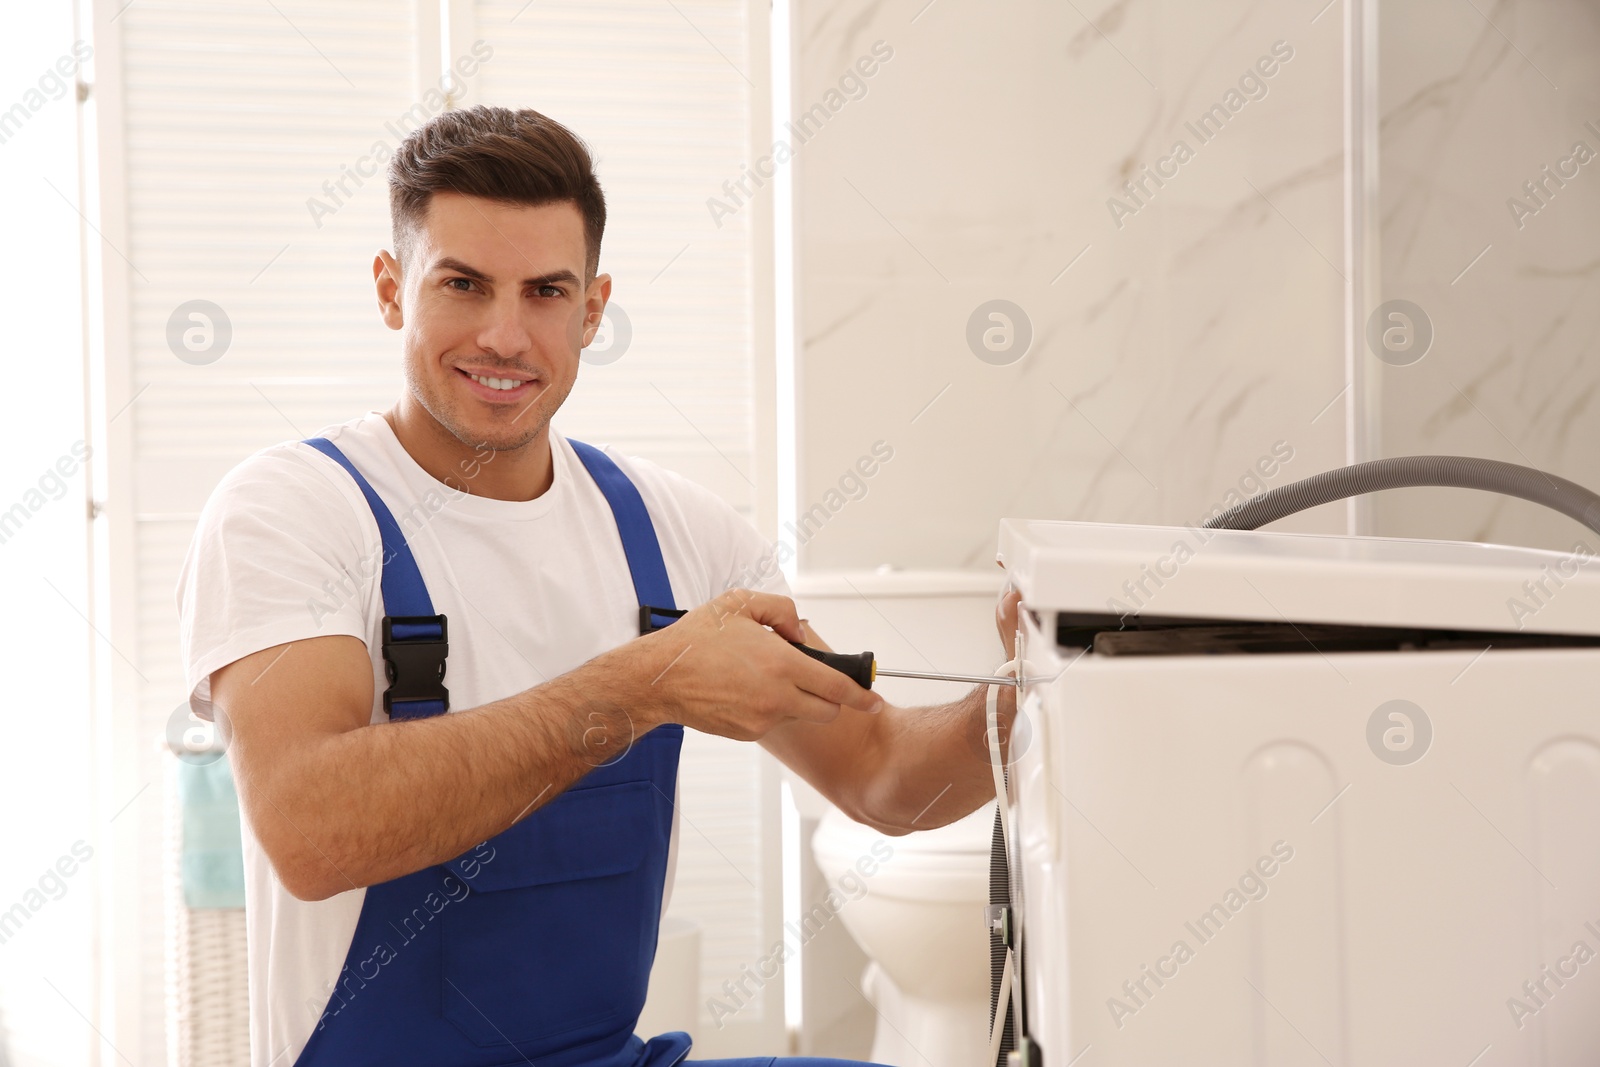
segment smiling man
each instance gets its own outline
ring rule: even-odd
[[[762,538],[716,495],[656,465],[565,438],[550,422],[573,388],[612,288],[598,268],[606,205],[585,146],[565,128],[536,112],[482,108],[444,113],[406,138],[389,167],[394,253],[379,252],[373,265],[380,316],[400,337],[407,388],[394,406],[257,453],[231,472],[208,501],[183,567],[178,597],[191,705],[226,726],[244,818],[252,1064],[598,1067],[671,1067],[688,1055],[689,1035],[634,1036],[676,858],[678,757],[684,728],[760,743],[855,818],[893,835],[949,823],[994,797],[993,777],[972,743],[982,734],[983,690],[940,708],[896,709],[788,644],[826,645],[798,616],[780,576],[756,591],[735,587],[742,575],[773,573]],[[1015,598],[1003,599],[997,614],[1003,642],[1015,631]]]

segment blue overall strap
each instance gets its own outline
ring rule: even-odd
[[[418,718],[441,714],[448,710],[448,692],[442,684],[445,658],[448,650],[446,618],[434,613],[432,602],[405,536],[384,501],[340,449],[326,438],[316,437],[303,441],[339,464],[351,475],[365,498],[378,526],[382,548],[381,590],[386,614],[383,621],[382,650],[390,685],[384,696],[384,705],[391,718]]]
[[[551,1067],[662,1067],[680,1064],[692,1045],[688,1034],[677,1030],[646,1041],[634,1033],[648,990],[672,840],[675,786],[684,727],[668,722],[633,739],[623,756],[594,766],[557,796],[462,857],[367,887],[342,967],[328,989],[326,1004],[293,1067],[498,1067],[515,1062]],[[573,444],[611,508],[641,606],[673,611],[669,576],[643,499],[613,462],[588,446]]]
[[[640,607],[641,633],[666,626],[683,613],[676,610],[670,582],[655,531],[647,509],[637,488],[612,460],[594,446],[569,438],[568,441],[607,500],[613,512]]]

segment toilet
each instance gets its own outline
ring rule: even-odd
[[[867,891],[838,911],[844,925],[871,961],[862,976],[860,986],[878,1013],[870,1060],[891,1067],[971,1067],[987,1059],[990,984],[989,942],[984,913],[988,902],[989,858],[995,810],[993,802],[946,826],[892,838],[848,818],[835,807],[822,816],[811,843],[819,868],[833,886],[864,856],[874,855],[873,843],[886,842],[893,852],[866,881]]]

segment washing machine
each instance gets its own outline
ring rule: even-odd
[[[1459,542],[1006,519],[999,533],[999,557],[1024,599],[1018,722],[1012,733],[1008,798],[1015,824],[1012,874],[1022,950],[1026,1032],[1047,1067],[1134,1065],[1571,1065],[1600,1063],[1600,574],[1593,533],[1576,527],[1569,552]]]

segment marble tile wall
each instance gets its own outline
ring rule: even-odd
[[[1220,501],[1266,456],[1276,485],[1342,463],[1342,34],[1338,9],[1298,0],[1103,0],[1075,4],[798,0],[795,113],[828,102],[861,58],[891,50],[797,150],[801,512],[821,501],[828,520],[807,531],[801,566],[991,567],[999,517],[1050,517],[1132,522],[1190,522]],[[1031,345],[978,357],[967,339],[979,305],[999,298],[1018,306],[1031,324]],[[1343,511],[1307,513],[1280,528],[1343,530]],[[867,479],[848,474],[877,441],[894,455]]]
[[[1600,8],[1590,0],[1461,4],[1443,0],[1383,4],[1380,22],[1382,297],[1415,302],[1432,322],[1433,344],[1420,362],[1381,368],[1381,437],[1385,454],[1467,453],[1545,469],[1600,491],[1600,216]],[[1580,526],[1532,504],[1465,491],[1436,490],[1385,494],[1375,511],[1380,532],[1401,536],[1441,536],[1566,549],[1585,534]]]
[[[1281,442],[1294,453],[1265,483],[1278,484],[1344,463],[1343,0],[1082,0],[1076,3],[797,0],[795,114],[820,105],[796,150],[801,512],[823,504],[801,547],[802,567],[988,567],[1002,515],[1181,524],[1211,509]],[[1509,459],[1600,487],[1594,347],[1600,332],[1600,160],[1583,166],[1519,221],[1506,204],[1547,166],[1558,167],[1580,140],[1600,155],[1600,9],[1588,0],[1462,4],[1450,0],[1380,3],[1380,298],[1411,298],[1429,314],[1437,336],[1426,358],[1406,368],[1373,361],[1380,454],[1455,453]],[[1374,503],[1375,532],[1567,547],[1579,529],[1533,506],[1455,489],[1384,494]],[[979,359],[967,337],[974,311],[997,298],[1019,306],[1031,325],[1031,345]],[[1344,532],[1344,510],[1335,504],[1281,523],[1276,528]],[[849,472],[879,442],[894,455],[858,482]]]

